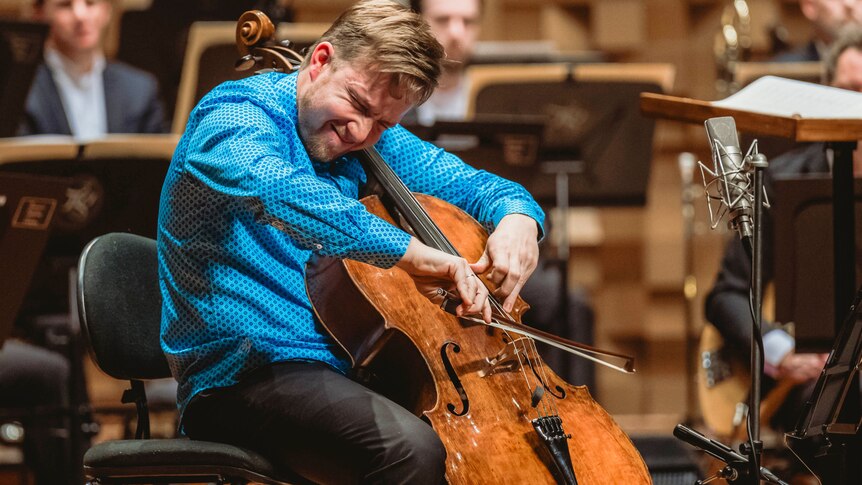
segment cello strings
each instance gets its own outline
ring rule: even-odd
[[[537,352],[535,360],[531,357],[530,348],[535,348],[535,342],[530,336],[519,334],[521,337],[512,341],[519,343],[523,346],[523,353],[525,357],[527,365],[535,372],[535,368],[533,362],[538,362],[543,366]],[[534,374],[533,378],[539,383],[534,386],[527,375],[525,367],[522,363],[521,369],[525,376],[525,381],[527,385],[527,389],[531,399],[531,404],[534,390],[539,386],[543,387],[543,391],[548,389],[538,376]],[[489,302],[492,307],[492,315],[495,310],[500,315],[509,316],[496,297],[490,293],[489,287]],[[539,402],[543,407],[535,406],[537,417],[544,417],[548,415],[548,411],[547,404],[545,399],[541,399]],[[511,339],[512,337],[507,329],[503,329],[507,336]],[[487,285],[481,278],[482,284]]]
[[[550,392],[549,388],[551,384],[548,378],[548,376],[544,362],[539,358],[537,358],[537,362],[539,363],[539,368],[541,375],[541,379],[543,382],[546,390]],[[531,350],[539,357],[539,354],[535,339],[529,338]],[[556,401],[554,399],[550,399],[553,414],[559,416],[559,412]]]
[[[513,345],[517,346],[519,344],[523,346],[523,349],[519,349],[518,353],[523,356],[523,362],[519,357],[520,369],[524,377],[528,393],[530,396],[531,407],[534,408],[538,419],[547,415],[547,409],[543,409],[537,406],[532,405],[533,392],[538,387],[544,387],[540,381],[535,385],[530,381],[539,379],[534,375],[530,375],[526,369],[528,365],[532,371],[533,366],[530,360],[529,348],[528,348],[530,337],[523,336],[513,340],[509,330],[503,330],[508,337],[512,339]],[[540,400],[543,408],[548,405]]]
[[[525,385],[532,402],[532,391],[535,387],[530,382],[533,377],[530,377],[525,368],[529,365],[529,355],[524,351],[527,349],[521,350],[518,348],[518,344],[523,344],[523,341],[529,337],[513,338],[508,330],[502,330],[505,335],[510,339],[515,349],[516,355],[518,355],[518,359],[520,370],[524,379]],[[538,408],[534,408],[538,418],[543,416],[542,411]]]

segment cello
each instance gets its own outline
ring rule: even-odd
[[[546,367],[536,349],[537,339],[579,354],[605,354],[625,361],[618,369],[633,372],[631,359],[571,342],[523,325],[519,317],[530,307],[521,299],[509,314],[492,295],[490,299],[494,315],[490,324],[470,316],[456,317],[451,310],[459,303],[441,289],[444,304],[440,308],[416,290],[411,277],[398,268],[382,269],[356,261],[319,258],[307,268],[307,291],[319,321],[348,355],[356,372],[374,389],[422,417],[435,429],[447,451],[446,480],[454,484],[485,482],[518,483],[557,483],[591,485],[652,483],[646,465],[628,437],[591,397],[586,387],[567,384]],[[411,192],[372,147],[355,154],[383,191],[361,199],[368,211],[409,232],[428,246],[474,261],[482,255],[488,235],[483,228],[465,212],[437,198]],[[242,56],[237,67],[293,70],[302,57],[272,40],[275,29],[261,12],[246,12],[237,25],[237,41]],[[480,274],[480,279],[493,291],[493,283]]]

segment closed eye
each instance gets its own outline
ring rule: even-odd
[[[363,115],[368,116],[370,115],[370,108],[367,103],[362,100],[353,89],[348,88],[347,92],[352,104],[360,111]]]

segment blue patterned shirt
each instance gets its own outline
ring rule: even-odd
[[[349,367],[348,359],[315,318],[305,290],[305,267],[312,254],[353,259],[384,268],[397,264],[405,252],[411,236],[366,211],[357,198],[366,177],[359,161],[347,156],[329,163],[311,162],[297,133],[296,74],[269,73],[222,84],[204,97],[192,113],[168,171],[162,191],[158,227],[158,251],[160,284],[163,300],[161,342],[174,376],[179,381],[178,402],[181,413],[194,395],[206,389],[231,386],[254,368],[284,360],[310,360],[323,362],[343,372]],[[521,186],[464,164],[460,159],[416,138],[400,126],[385,131],[376,148],[411,190],[431,194],[459,206],[491,230],[507,213],[523,213],[543,223],[544,213]]]

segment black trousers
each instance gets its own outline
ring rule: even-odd
[[[190,438],[228,443],[258,451],[279,466],[288,468],[309,480],[319,483],[401,483],[438,485],[443,482],[445,453],[442,443],[430,426],[400,406],[321,363],[309,362],[282,362],[256,370],[235,386],[202,392],[193,399],[184,413],[183,425]]]

